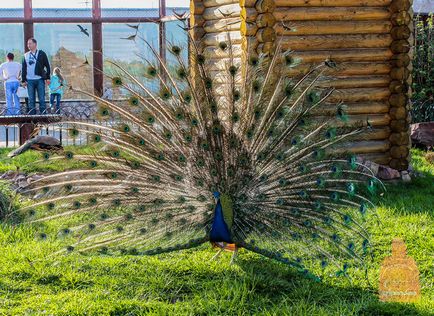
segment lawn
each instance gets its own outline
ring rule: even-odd
[[[423,151],[413,150],[413,167],[425,176],[416,178],[411,183],[389,184],[386,196],[377,202],[377,215],[369,218],[369,229],[374,244],[373,259],[369,264],[368,281],[363,278],[352,280],[331,276],[318,283],[303,278],[284,265],[242,250],[235,265],[229,265],[230,254],[226,253],[217,260],[210,261],[215,252],[209,246],[151,257],[131,256],[91,255],[87,256],[76,254],[46,257],[50,244],[35,241],[32,229],[27,226],[14,228],[5,223],[0,231],[0,314],[9,315],[168,315],[250,315],[254,314],[267,315],[434,315],[434,165],[425,160]],[[395,237],[402,237],[406,242],[409,255],[415,259],[419,267],[422,292],[422,300],[415,304],[382,303],[378,301],[378,280],[381,261],[390,254],[391,241]],[[1,150],[0,155],[0,172],[14,169],[18,166],[25,171],[45,171],[47,167],[26,165],[41,156],[35,153],[27,153],[17,158],[13,163],[5,158],[8,150]],[[66,165],[50,165],[49,170],[59,170]]]

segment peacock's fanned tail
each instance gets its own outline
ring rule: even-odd
[[[169,45],[175,63],[166,65],[154,49],[155,60],[144,59],[147,79],[160,88],[158,92],[116,63],[112,63],[116,74],[106,74],[114,84],[128,93],[128,100],[121,104],[93,96],[99,105],[97,116],[102,123],[95,124],[79,121],[65,122],[71,125],[70,135],[77,137],[84,135],[93,143],[83,155],[67,152],[62,156],[45,155],[41,160],[50,163],[66,159],[77,161],[81,168],[49,175],[33,182],[24,193],[35,199],[33,204],[20,210],[40,232],[36,238],[54,240],[60,251],[98,251],[104,253],[118,251],[136,254],[154,254],[195,247],[211,240],[216,231],[216,205],[222,205],[219,217],[228,233],[228,242],[295,267],[310,277],[315,269],[335,266],[339,273],[345,274],[350,264],[362,264],[369,245],[369,237],[363,225],[364,215],[372,205],[371,198],[382,184],[350,154],[343,152],[338,145],[365,131],[363,122],[349,126],[343,104],[331,105],[324,102],[333,90],[315,88],[327,64],[315,66],[301,78],[288,78],[285,73],[295,64],[290,52],[281,52],[279,44],[272,55],[245,55],[242,60],[234,58],[229,38],[216,49],[226,56],[224,69],[215,75],[215,66],[200,43],[190,39],[190,66],[183,56],[184,46]],[[335,116],[317,116],[326,107],[334,107]]]

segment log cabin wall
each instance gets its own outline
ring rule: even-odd
[[[294,57],[300,61],[300,65],[292,69],[288,75],[295,76],[307,71],[312,63],[320,63],[327,59],[334,61],[337,65],[336,69],[329,69],[321,86],[333,86],[336,90],[327,102],[332,103],[345,102],[351,123],[369,120],[372,130],[347,143],[344,147],[365,158],[401,170],[407,170],[409,161],[409,127],[410,121],[408,108],[409,80],[411,67],[410,54],[412,26],[411,0],[192,0],[194,17],[200,15],[203,39],[218,83],[224,86],[224,82],[219,80],[218,73],[225,69],[227,55],[218,51],[218,43],[227,38],[227,24],[241,19],[240,23],[231,24],[229,33],[235,44],[235,51],[240,60],[248,47],[259,53],[268,52],[276,42],[277,38],[282,39],[282,48],[294,50]]]

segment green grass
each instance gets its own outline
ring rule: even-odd
[[[28,225],[14,229],[6,225],[0,231],[0,314],[11,315],[37,315],[41,314],[66,315],[225,315],[434,315],[434,166],[423,159],[423,152],[417,150],[413,152],[413,163],[416,169],[424,173],[426,177],[416,178],[409,184],[387,185],[388,191],[384,199],[378,201],[377,217],[370,218],[369,230],[375,247],[372,260],[369,264],[368,281],[362,278],[353,280],[352,285],[346,278],[326,277],[322,283],[312,282],[297,275],[288,267],[242,250],[236,265],[229,266],[230,254],[226,253],[218,261],[209,261],[215,252],[206,246],[196,249],[151,257],[95,255],[84,256],[77,254],[55,257],[47,257],[51,244],[35,241],[33,231]],[[419,267],[423,298],[417,304],[380,303],[377,296],[379,269],[382,259],[389,255],[391,242],[394,237],[402,237],[406,242],[409,255],[415,259]],[[1,171],[14,169],[16,165],[27,164],[41,155],[27,152],[12,164],[4,160],[0,164]],[[44,167],[27,165],[27,171],[41,171]],[[53,171],[66,167],[69,162],[62,162],[62,165],[48,167]],[[7,153],[3,150],[2,157]]]

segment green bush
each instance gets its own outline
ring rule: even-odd
[[[434,38],[434,20],[432,12],[429,17],[425,20],[419,16],[416,17],[415,24],[415,43],[413,65],[413,82],[412,86],[413,92],[412,101],[413,105],[412,110],[412,118],[414,123],[430,121],[434,121]]]

